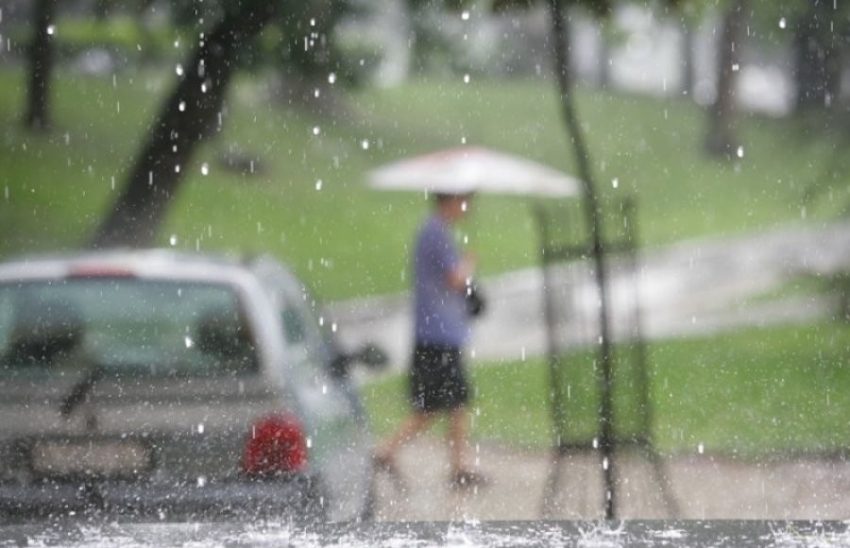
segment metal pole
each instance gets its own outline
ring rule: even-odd
[[[547,340],[547,355],[550,393],[548,399],[552,420],[553,445],[552,449],[551,468],[545,483],[541,511],[544,518],[550,517],[550,509],[560,484],[561,473],[561,459],[563,455],[563,445],[562,434],[564,422],[563,395],[558,368],[559,364],[557,342],[556,317],[552,292],[553,282],[549,268],[547,268],[550,237],[545,210],[542,204],[538,203],[533,206],[533,213],[537,223],[540,245],[540,261],[542,277],[542,287],[543,309]]]
[[[573,89],[567,54],[569,44],[567,27],[563,18],[563,2],[559,0],[548,0],[548,6],[550,11],[552,39],[556,77],[558,82],[562,114],[571,136],[579,174],[583,184],[587,221],[592,241],[591,249],[595,266],[595,277],[600,299],[599,314],[599,373],[597,378],[600,392],[599,439],[605,494],[605,518],[611,520],[616,518],[616,481],[614,455],[614,423],[612,397],[613,360],[609,330],[607,280],[602,233],[602,210],[596,195],[588,152],[572,100]]]

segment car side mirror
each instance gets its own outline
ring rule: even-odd
[[[378,369],[384,367],[388,362],[387,354],[379,347],[372,343],[366,343],[355,352],[338,354],[330,363],[330,367],[333,375],[340,377],[344,377],[348,375],[349,370],[352,364],[359,362],[372,369]]]

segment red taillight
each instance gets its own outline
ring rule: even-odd
[[[275,414],[260,419],[253,426],[246,444],[242,465],[243,472],[248,475],[262,477],[303,471],[307,465],[307,445],[301,424],[294,416],[287,414]]]

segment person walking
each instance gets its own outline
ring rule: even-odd
[[[413,260],[413,274],[414,346],[409,378],[411,413],[391,436],[378,445],[374,454],[374,462],[377,469],[387,472],[400,482],[400,476],[395,461],[395,455],[404,444],[429,427],[440,414],[448,414],[448,441],[450,470],[450,487],[461,488],[483,485],[486,481],[482,475],[468,466],[467,457],[469,419],[467,406],[470,398],[470,388],[463,362],[463,350],[470,336],[470,314],[467,303],[476,261],[470,253],[460,255],[454,242],[451,227],[467,214],[471,194],[434,194],[434,211],[418,231]]]

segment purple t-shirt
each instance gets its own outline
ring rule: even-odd
[[[419,231],[416,243],[414,258],[414,323],[416,343],[446,346],[460,348],[466,343],[470,333],[463,294],[449,287],[448,282],[448,274],[456,268],[460,259],[449,228],[437,215],[428,218]]]

